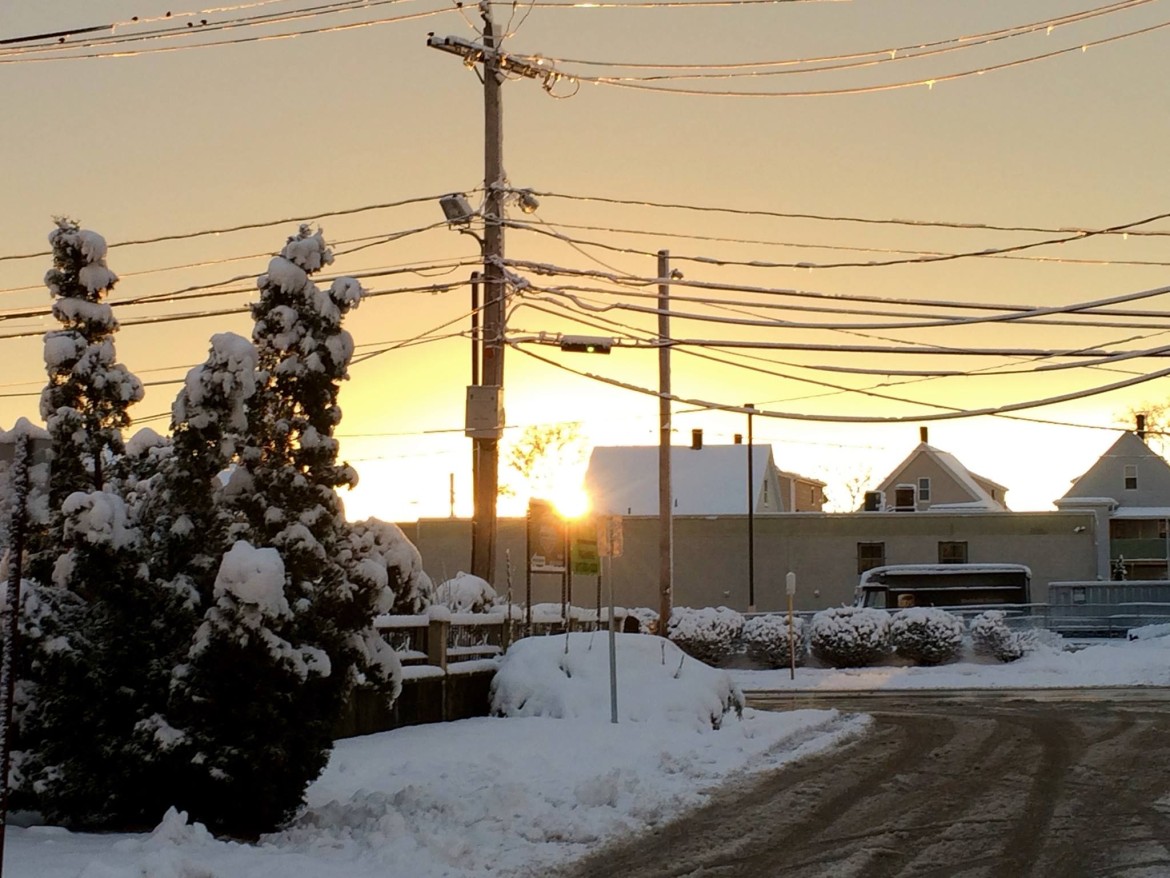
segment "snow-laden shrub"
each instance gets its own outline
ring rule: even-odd
[[[801,618],[794,616],[792,620],[791,642],[787,615],[769,614],[751,617],[745,623],[742,635],[748,657],[757,664],[772,668],[789,667],[792,661],[793,645],[796,665],[804,665],[807,650],[805,624]]]
[[[892,645],[898,654],[919,664],[932,665],[944,663],[955,657],[962,645],[965,630],[963,622],[959,617],[940,609],[931,607],[910,607],[899,612],[891,619],[890,634]]]
[[[736,650],[744,627],[744,619],[742,615],[726,607],[693,609],[680,607],[673,610],[667,628],[667,637],[691,656],[713,666],[717,666],[731,657]]]
[[[442,583],[435,589],[434,602],[448,607],[453,613],[484,613],[497,601],[497,594],[490,584],[481,578],[459,570],[456,576]]]
[[[1011,630],[1007,625],[1005,612],[998,610],[988,610],[973,618],[970,625],[971,642],[977,655],[993,657],[1002,662],[1016,661],[1029,651],[1029,640],[1022,633]]]
[[[858,667],[871,664],[886,656],[890,652],[889,617],[883,610],[847,606],[823,610],[814,615],[810,625],[809,640],[812,656],[833,667]]]

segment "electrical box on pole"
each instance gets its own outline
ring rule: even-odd
[[[503,400],[503,387],[488,385],[473,385],[467,387],[465,426],[465,436],[477,439],[500,439],[505,421],[505,414]]]

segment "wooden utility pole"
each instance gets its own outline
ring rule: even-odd
[[[506,279],[504,267],[504,205],[508,192],[503,165],[503,115],[501,87],[506,74],[541,80],[547,90],[558,76],[550,64],[539,65],[511,58],[501,51],[502,35],[495,30],[490,0],[484,0],[478,5],[484,23],[482,44],[457,37],[428,35],[429,46],[461,57],[468,66],[482,64],[484,104],[484,200],[483,275],[484,299],[482,345],[482,385],[494,389],[498,403],[495,423],[473,436],[474,492],[472,573],[492,583],[494,579],[497,537],[499,440],[503,427],[504,356],[506,321]]]
[[[673,593],[673,505],[671,467],[671,405],[670,320],[669,251],[659,250],[658,255],[658,278],[659,403],[660,425],[659,450],[659,533],[660,571],[659,634],[665,637],[672,609]]]
[[[749,403],[744,406],[747,411],[747,488],[748,520],[748,613],[756,612],[755,599],[754,540],[754,474],[753,457],[754,453],[753,432],[753,423],[754,405]]]
[[[504,384],[504,352],[505,304],[503,203],[504,199],[502,78],[498,51],[498,36],[495,32],[490,3],[483,3],[480,8],[484,24],[483,84],[484,104],[484,247],[483,384],[495,388],[502,395]],[[497,528],[499,438],[503,426],[498,423],[495,437],[476,439],[479,445],[477,481],[476,488],[478,521],[476,547],[478,556],[472,559],[472,572],[490,583],[494,581]]]

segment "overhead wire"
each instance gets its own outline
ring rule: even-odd
[[[984,32],[947,38],[939,40],[857,52],[788,59],[724,63],[654,63],[642,61],[605,61],[544,55],[528,56],[533,60],[538,59],[555,64],[575,64],[583,66],[599,66],[633,69],[684,70],[736,70],[817,64],[873,58],[900,58],[909,53],[949,46],[982,45],[994,39],[1029,34],[1044,30],[1050,33],[1055,28],[1143,5],[1158,0],[1120,0],[1096,8]],[[698,7],[698,3],[686,3],[688,7]]]
[[[341,24],[274,34],[268,34],[172,46],[151,47],[136,49],[126,49],[78,54],[64,54],[48,57],[0,57],[0,65],[27,63],[47,63],[105,58],[119,58],[136,57],[155,54],[179,52],[282,40],[317,34],[346,32],[380,25],[412,21],[447,14],[451,11],[450,6],[430,10],[347,24]]]
[[[560,77],[576,82],[660,93],[690,96],[752,98],[798,98],[860,95],[923,87],[930,89],[939,84],[1001,71],[1055,58],[1124,40],[1146,35],[1170,27],[1170,21],[1163,22],[1115,35],[1082,42],[1072,46],[1002,62],[950,73],[940,73],[927,77],[896,82],[824,89],[814,89],[790,91],[745,91],[684,88],[634,81],[619,77],[591,76],[559,71]]]
[[[839,423],[886,424],[949,420],[1017,412],[1088,398],[1147,383],[1170,375],[1169,367],[1163,369],[1097,387],[1015,403],[971,409],[954,409],[903,416],[829,415],[798,412],[781,412],[754,407],[751,412],[754,416],[810,422]],[[671,393],[667,394],[631,383],[576,369],[535,353],[520,345],[510,345],[527,356],[560,370],[601,383],[646,395],[707,409],[745,414],[749,411],[745,406],[684,397]],[[931,403],[917,402],[918,405],[945,408]]]
[[[1121,233],[1170,218],[1170,212],[1164,212],[1144,218],[1095,230],[1081,230],[1057,237],[1011,245],[952,253],[881,260],[821,263],[804,260],[797,262],[776,262],[761,260],[735,260],[671,253],[671,260],[709,265],[745,267],[760,269],[797,269],[818,270],[852,268],[870,268],[935,263],[1016,253],[1028,250]],[[521,225],[505,219],[501,222],[507,226],[585,246],[595,247],[609,251],[642,256],[655,256],[653,252],[593,241],[572,238],[551,229],[538,228],[526,223]]]
[[[423,196],[418,196],[400,200],[318,212],[306,212],[296,217],[248,222],[217,228],[188,232],[170,233],[152,237],[110,242],[106,245],[111,249],[193,239],[208,236],[215,236],[288,224],[316,223],[323,219],[351,215],[378,210],[397,208],[425,202],[438,202],[447,192]],[[0,255],[0,262],[53,256],[51,249],[29,253]],[[481,191],[475,188],[469,192]]]
[[[1149,230],[1137,229],[1111,233],[1102,228],[1011,225],[969,221],[927,220],[820,214],[717,205],[656,201],[652,200],[548,191],[532,188],[531,193],[538,197],[564,200],[703,213],[720,213],[735,216],[806,220],[839,223],[854,223],[868,225],[884,225],[1006,232],[1024,232],[1059,235],[1080,232],[1094,231],[1100,234],[1170,237],[1170,230]]]

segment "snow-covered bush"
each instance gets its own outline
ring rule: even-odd
[[[729,659],[737,649],[744,625],[744,616],[726,607],[694,609],[676,606],[672,612],[667,628],[667,637],[691,656],[713,666],[717,666]]]
[[[434,601],[449,608],[452,612],[463,613],[483,613],[493,606],[498,597],[491,585],[481,578],[459,570],[456,576],[440,584],[435,590]]]
[[[1005,612],[998,610],[988,610],[971,619],[970,630],[972,645],[976,654],[992,657],[1002,662],[1010,662],[1021,658],[1029,649],[1028,638],[1020,632],[1014,631],[1008,627]]]
[[[891,648],[889,632],[889,617],[886,612],[877,609],[846,606],[824,610],[815,614],[811,621],[809,635],[810,648],[813,656],[832,667],[859,667],[874,663],[889,654]]]
[[[965,630],[963,622],[958,616],[934,607],[911,607],[897,612],[890,622],[890,636],[893,647],[898,654],[919,664],[932,665],[944,663],[955,657],[962,646]]]
[[[791,633],[787,616],[779,614],[753,616],[745,622],[742,635],[747,655],[754,663],[772,668],[789,667],[794,654],[796,665],[804,665],[807,650],[804,620],[793,615]]]
[[[611,714],[609,654],[605,635],[573,632],[563,637],[529,637],[516,642],[507,651],[491,684],[491,714],[510,717],[552,717],[561,719],[607,721]],[[617,634],[615,639],[620,678],[618,686],[618,711],[621,722],[680,722],[692,724],[697,730],[718,729],[729,711],[742,715],[744,697],[725,671],[709,668],[660,637],[636,634]],[[637,697],[623,696],[623,691],[637,693]]]

